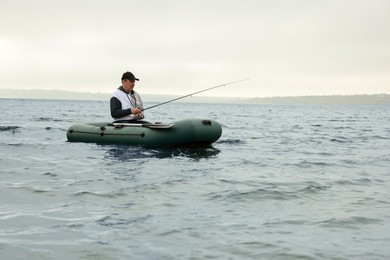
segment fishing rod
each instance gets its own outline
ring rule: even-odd
[[[163,102],[146,108],[145,107],[144,111],[149,109],[153,108],[169,103],[182,99],[188,97],[210,90],[222,87],[233,84],[240,82],[250,80],[248,79],[241,79],[243,80],[239,80],[231,82],[216,86],[199,91],[189,94]]]

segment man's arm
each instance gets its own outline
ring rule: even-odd
[[[115,97],[113,97],[110,99],[110,103],[111,115],[113,118],[120,118],[131,114],[131,109],[126,109],[122,110],[122,106],[120,101]]]

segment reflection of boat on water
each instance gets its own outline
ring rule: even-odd
[[[196,160],[209,158],[218,155],[220,152],[220,150],[214,147],[210,146],[199,146],[201,147],[193,146],[169,147],[162,147],[158,148],[146,149],[141,146],[115,145],[110,145],[108,150],[106,150],[105,157],[106,159],[126,162],[130,161],[135,160],[139,163],[144,159],[162,159],[176,157],[180,157],[192,159]]]
[[[203,145],[211,144],[219,139],[222,133],[222,128],[219,123],[213,120],[189,119],[184,119],[171,124],[151,123],[146,122],[136,123],[109,123],[105,122],[101,123],[85,123],[77,124],[69,128],[67,135],[68,141],[73,142],[99,143],[104,144],[121,144],[140,145],[161,147],[164,146]]]

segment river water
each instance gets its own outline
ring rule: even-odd
[[[66,142],[66,130],[75,123],[109,120],[109,101],[77,101],[0,99],[1,114],[0,135],[0,259],[389,259],[390,253],[390,106],[351,105],[347,106],[207,104],[173,103],[148,111],[146,120],[169,122],[185,118],[215,119],[223,126],[223,135],[212,147],[147,149],[142,147],[72,143]]]

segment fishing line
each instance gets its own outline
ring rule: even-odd
[[[241,79],[243,80],[239,80],[231,82],[230,82],[216,86],[202,90],[189,94],[176,98],[151,106],[144,109],[145,110],[151,109],[162,105],[188,97],[193,96],[193,95],[208,91],[209,90],[218,88],[233,84],[240,82],[250,80],[248,79]]]

